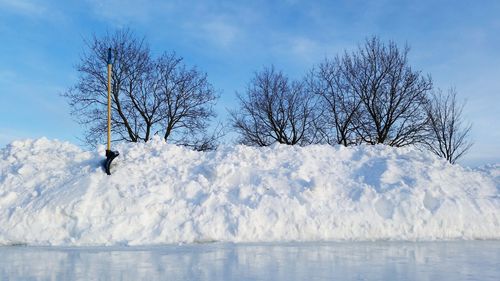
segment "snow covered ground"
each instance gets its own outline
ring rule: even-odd
[[[121,144],[116,147],[120,152],[111,176],[107,176],[100,166],[104,153],[104,146],[93,152],[84,151],[71,143],[43,139],[16,141],[0,150],[0,244],[59,245],[147,245],[219,241],[242,242],[358,240],[500,239],[500,164],[474,170],[450,164],[427,153],[408,148],[399,149],[383,146],[335,147],[321,145],[304,147],[278,145],[262,148],[239,146],[222,147],[213,152],[198,152],[163,143],[159,138],[147,143]]]

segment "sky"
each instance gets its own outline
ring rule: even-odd
[[[98,36],[123,28],[131,28],[137,35],[145,36],[154,55],[174,51],[189,65],[194,65],[206,73],[221,97],[216,108],[222,121],[227,118],[227,110],[237,106],[235,93],[244,91],[254,72],[272,64],[293,78],[299,79],[316,64],[343,52],[353,50],[367,38],[375,35],[386,41],[391,40],[402,46],[407,43],[411,48],[409,60],[412,67],[432,76],[435,87],[446,89],[454,86],[460,100],[465,100],[464,117],[473,124],[471,135],[474,147],[459,163],[470,166],[500,162],[500,1],[491,0],[475,1],[426,1],[387,0],[379,1],[304,1],[300,0],[210,1],[174,0],[170,1],[92,0],[72,1],[0,0],[0,148],[16,139],[46,137],[81,144],[82,129],[72,117],[67,102],[61,95],[77,81],[78,75],[75,68],[84,50],[84,40],[94,34]]]

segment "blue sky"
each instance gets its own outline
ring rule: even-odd
[[[0,147],[15,139],[45,136],[80,143],[81,127],[71,118],[66,101],[59,95],[76,82],[77,74],[74,68],[83,50],[83,39],[120,28],[128,27],[147,38],[154,53],[173,50],[191,65],[195,65],[207,72],[210,80],[222,95],[217,107],[221,118],[225,118],[227,109],[236,106],[235,91],[243,91],[253,72],[271,63],[294,78],[299,78],[315,64],[344,50],[352,50],[367,37],[376,35],[385,40],[393,40],[402,45],[408,43],[411,47],[410,62],[414,67],[432,75],[435,86],[445,89],[451,86],[455,87],[461,99],[467,100],[464,116],[473,123],[472,139],[476,143],[470,152],[461,162],[469,166],[500,161],[500,6],[500,1],[406,1],[402,0],[370,1],[303,1],[299,0],[277,1],[148,1],[110,0],[66,1],[0,0],[0,117]]]

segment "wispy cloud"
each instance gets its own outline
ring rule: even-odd
[[[15,140],[28,138],[33,137],[33,136],[32,132],[28,131],[24,131],[16,129],[10,128],[1,128],[0,131],[0,148]]]
[[[294,37],[289,40],[290,46],[290,51],[294,54],[301,57],[306,58],[310,57],[311,54],[316,52],[318,49],[318,42],[309,38],[305,37]]]
[[[150,23],[154,19],[162,15],[170,13],[173,6],[173,3],[169,1],[163,1],[153,0],[145,1],[123,0],[87,0],[91,10],[97,17],[109,22],[119,27],[135,23],[141,23],[145,24]]]
[[[18,75],[13,71],[9,69],[0,69],[0,85],[2,85],[4,83],[11,83],[9,82],[16,80],[14,79],[18,79]]]
[[[225,48],[231,46],[238,38],[241,34],[243,32],[239,26],[221,18],[213,18],[204,21],[199,24],[188,24],[187,28],[194,36],[199,38],[206,42],[217,47]]]
[[[129,26],[139,23],[148,26],[153,25],[157,27],[161,26],[164,32],[182,32],[183,37],[189,37],[207,42],[212,46],[225,48],[231,45],[237,38],[242,31],[235,15],[222,8],[217,11],[211,2],[200,2],[192,3],[189,1],[172,1],[166,2],[154,0],[144,1],[139,2],[130,0],[87,0],[87,2],[96,16],[118,27]]]
[[[332,58],[336,55],[341,53],[350,47],[340,41],[333,42],[328,40],[324,40],[317,38],[310,37],[306,35],[282,34],[277,34],[273,36],[276,40],[272,42],[272,46],[270,50],[274,55],[272,56],[282,60],[292,62],[295,66],[297,68],[304,70],[310,69],[314,65],[322,61],[326,57]]]
[[[0,6],[2,10],[4,9],[8,11],[12,12],[26,16],[33,16],[40,17],[44,15],[47,11],[46,7],[42,5],[40,1],[24,0],[0,0]]]

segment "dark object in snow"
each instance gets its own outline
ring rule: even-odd
[[[118,156],[119,156],[119,152],[117,151],[106,150],[106,159],[104,163],[104,167],[107,174],[107,175],[111,175],[111,171],[110,170],[112,161]]]

